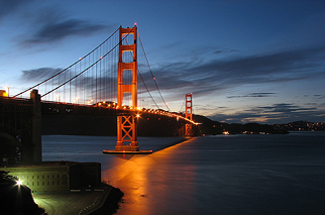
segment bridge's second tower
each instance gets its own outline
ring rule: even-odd
[[[118,74],[118,99],[117,103],[118,107],[122,107],[123,103],[123,97],[125,93],[131,94],[132,98],[132,107],[135,111],[137,108],[137,27],[135,26],[132,28],[124,28],[120,27],[119,32],[119,51]],[[117,116],[117,144],[115,150],[118,151],[138,151],[139,149],[137,138],[137,126],[134,114],[130,114],[128,115],[123,115]],[[123,73],[126,71],[132,72],[132,83],[127,83],[123,78]],[[125,53],[129,51],[133,58],[131,62],[127,62],[123,57],[123,53],[127,54]],[[132,43],[132,41],[127,39],[127,37],[133,37],[133,45],[128,43]],[[129,143],[125,145],[124,143]]]
[[[193,119],[192,120],[192,115],[193,111],[192,110],[192,93],[190,94],[186,94],[185,101],[186,101],[185,110],[185,118],[192,121]],[[186,123],[185,126],[185,136],[192,136],[194,134],[193,130],[192,123]]]

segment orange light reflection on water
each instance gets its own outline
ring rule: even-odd
[[[175,168],[173,161],[177,157],[179,152],[178,148],[190,140],[184,142],[162,150],[149,155],[120,155],[114,162],[114,167],[106,170],[102,170],[102,180],[106,181],[112,186],[120,189],[124,193],[123,202],[125,203],[120,204],[121,207],[116,214],[156,214],[160,210],[166,210],[167,203],[173,196],[173,192],[177,192],[178,189],[186,189],[186,192],[193,192],[191,185],[195,175],[194,167],[189,164],[181,168],[179,166]],[[185,187],[179,187],[178,184],[183,184]],[[187,198],[185,194],[183,198]],[[175,198],[175,203],[178,201]]]

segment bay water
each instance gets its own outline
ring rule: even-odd
[[[140,149],[145,150],[153,149],[154,153],[147,155],[125,155],[103,154],[101,150],[114,149],[116,142],[116,137],[62,135],[46,135],[42,136],[43,146],[43,161],[57,161],[100,162],[102,169],[102,180],[124,192],[124,197],[117,214],[242,214],[325,214],[325,132],[292,132],[285,135],[224,135],[196,137],[181,142],[183,138],[154,138],[142,137],[138,138]]]

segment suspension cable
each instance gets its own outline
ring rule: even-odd
[[[146,89],[150,97],[157,108],[160,109],[160,108],[156,102],[151,94],[149,89],[146,84],[143,78],[143,76],[142,76],[138,66],[137,65],[137,70],[140,77],[144,86]],[[126,41],[126,36],[130,35],[129,34],[129,33],[121,40],[125,39],[125,41],[128,45],[127,39]],[[133,57],[133,55],[131,52],[131,56]],[[137,33],[138,35],[138,30]]]
[[[139,40],[144,54],[147,64],[149,68],[149,70],[151,74],[156,87],[159,93],[162,100],[168,111],[170,111],[170,110],[165,100],[162,95],[160,90],[156,81],[156,79],[152,71],[147,57],[142,43],[139,33],[139,31],[137,32],[138,34]]]
[[[160,109],[160,108],[154,99],[149,90],[140,72],[138,68],[138,72],[141,79],[150,97],[154,103],[157,108]]]
[[[182,109],[184,105],[185,102],[183,102],[180,108],[179,112],[182,112],[183,109]]]
[[[47,79],[32,87],[12,97],[16,97],[21,95],[37,87],[50,80],[59,75],[68,70],[75,65],[90,55],[101,46],[111,38],[119,29],[118,27],[111,35],[95,48],[83,57],[81,58],[77,61],[72,64],[60,72]],[[48,92],[46,95],[49,94]],[[113,50],[115,48],[114,46]],[[67,83],[66,81],[65,85]],[[57,87],[56,89],[58,89]],[[51,92],[53,92],[52,90]],[[61,88],[61,85],[60,86]]]
[[[41,97],[45,97],[47,95],[60,88],[66,84],[70,82],[71,84],[71,81],[75,79],[87,71],[95,65],[102,60],[116,48],[119,44],[118,42],[111,50],[104,55],[99,58],[98,60],[88,67],[78,74],[71,78],[67,81],[58,86],[50,91],[41,96]]]
[[[108,55],[117,47],[118,47],[119,43],[119,41],[115,46],[108,51],[105,55],[101,56],[100,57],[98,60],[88,67],[78,74],[68,80],[50,91],[42,95],[41,97],[44,97],[68,83],[75,79],[87,71],[95,65],[102,60]],[[87,56],[92,52],[98,48],[103,44],[116,33],[119,28],[113,33],[113,34],[98,46],[94,49],[88,54],[85,56]],[[97,88],[97,67],[96,69],[96,90]],[[129,31],[128,35],[127,33],[122,40],[126,38],[130,33]],[[97,90],[96,92],[96,98],[97,96]],[[54,75],[53,77],[55,77]],[[97,98],[96,99],[97,101]]]

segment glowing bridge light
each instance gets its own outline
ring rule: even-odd
[[[0,96],[7,97],[8,97],[8,94],[5,90],[4,92],[3,90],[2,95],[0,95]]]
[[[136,117],[139,118],[140,116],[140,114],[136,114]]]

